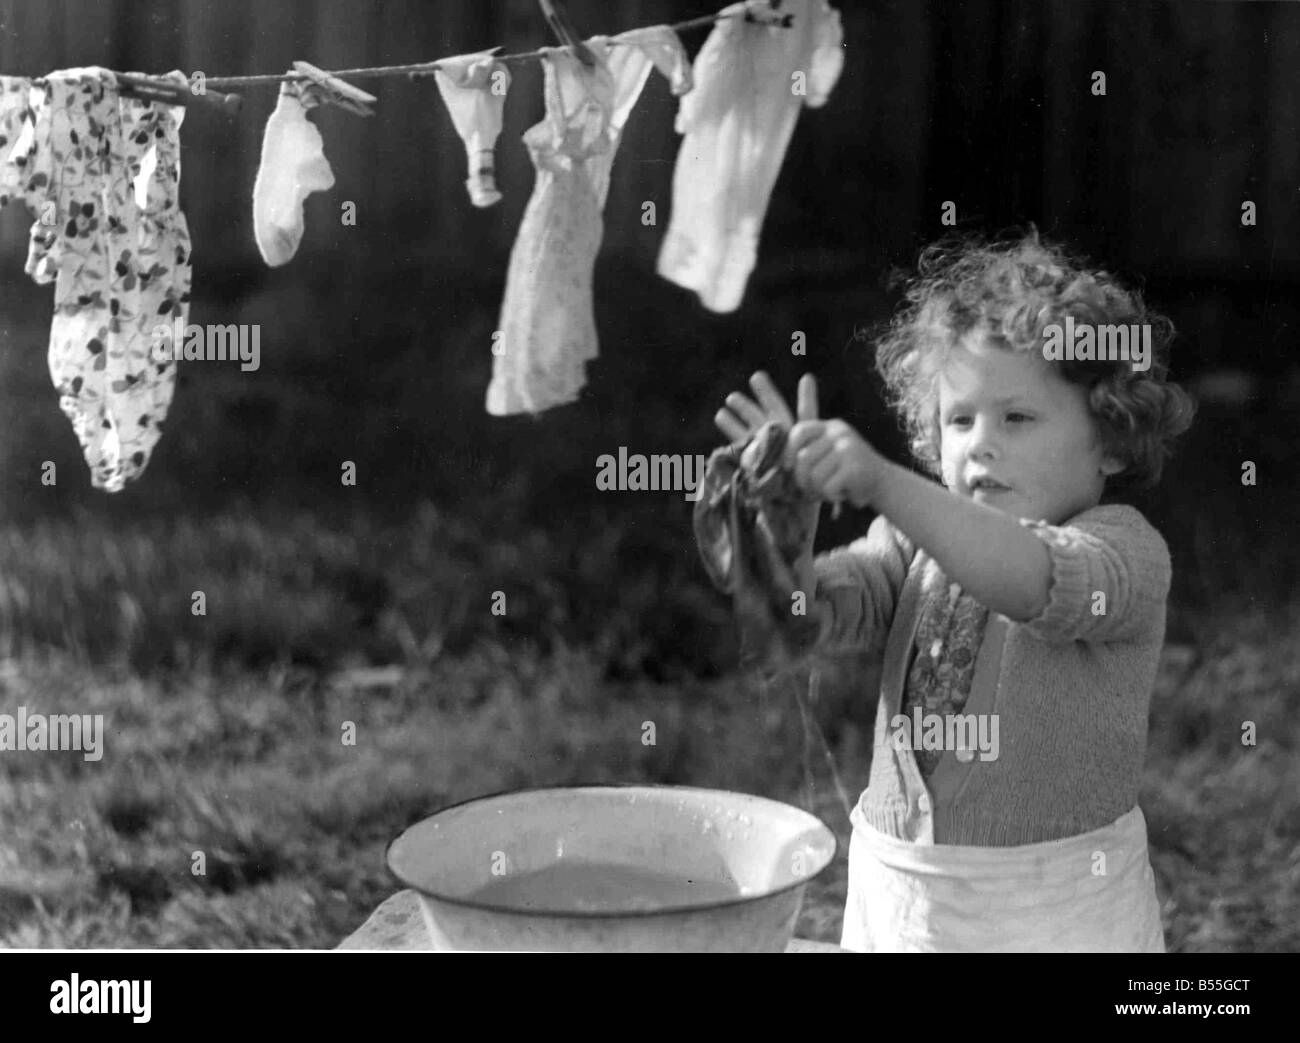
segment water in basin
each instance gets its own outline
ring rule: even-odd
[[[537,870],[504,875],[467,896],[469,900],[511,909],[592,912],[616,912],[639,911],[719,902],[739,897],[742,892],[735,880],[695,879],[633,866],[605,863],[561,861]]]

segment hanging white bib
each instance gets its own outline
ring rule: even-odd
[[[1090,832],[1054,841],[1007,847],[939,845],[902,841],[874,829],[855,809],[850,851],[848,891],[841,946],[859,952],[1166,952],[1148,850],[1145,818],[1137,806],[1110,824]]]

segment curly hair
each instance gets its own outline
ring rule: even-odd
[[[999,348],[1042,357],[1045,327],[1071,316],[1079,323],[1151,325],[1151,366],[1138,372],[1125,360],[1070,360],[1057,363],[1059,375],[1087,390],[1087,403],[1106,451],[1125,463],[1125,469],[1109,480],[1120,487],[1149,488],[1157,483],[1175,439],[1189,428],[1196,408],[1190,395],[1167,378],[1169,345],[1175,333],[1172,321],[1147,307],[1139,291],[1126,288],[1108,272],[1092,268],[1059,245],[1042,241],[1035,226],[1001,242],[954,234],[921,250],[916,276],[904,279],[905,303],[886,326],[876,345],[876,367],[884,381],[889,404],[899,412],[914,455],[933,475],[940,473],[940,433],[938,413],[938,379],[944,360],[969,332],[983,333]]]

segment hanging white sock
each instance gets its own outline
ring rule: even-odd
[[[492,57],[492,50],[439,60],[435,80],[453,123],[466,148],[469,175],[466,184],[473,206],[490,207],[502,198],[495,185],[494,146],[502,128],[504,103],[511,79],[507,66]]]
[[[309,194],[334,187],[335,178],[323,152],[323,141],[318,130],[307,118],[307,111],[314,103],[304,101],[297,81],[286,81],[282,84],[277,106],[266,124],[260,164],[254,187],[254,233],[261,255],[268,266],[277,267],[294,258],[304,232],[303,202]]]

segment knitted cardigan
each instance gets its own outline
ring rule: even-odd
[[[1048,841],[1090,831],[1112,822],[1136,806],[1146,741],[1149,702],[1164,636],[1171,568],[1166,542],[1134,507],[1104,504],[1084,511],[1059,526],[1020,518],[1050,549],[1052,569],[1048,603],[1038,618],[1020,624],[996,613],[989,613],[964,714],[998,714],[1000,738],[997,759],[959,761],[952,750],[945,751],[926,787],[895,741],[891,721],[899,713],[919,616],[919,589],[927,554],[882,515],[876,518],[865,537],[815,558],[818,604],[828,608],[818,649],[856,647],[884,656],[870,777],[856,813],[884,834],[915,841],[930,832],[921,825],[933,814],[933,843],[997,847]]]

